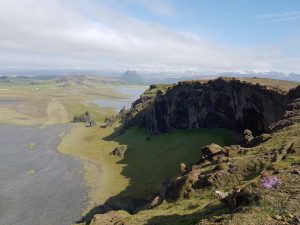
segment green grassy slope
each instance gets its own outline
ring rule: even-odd
[[[177,131],[164,134],[157,136],[149,137],[145,130],[137,127],[133,127],[128,130],[121,136],[115,139],[118,143],[127,145],[128,149],[125,158],[119,161],[118,163],[126,165],[121,174],[130,178],[130,186],[127,193],[131,194],[137,197],[146,197],[147,193],[159,192],[162,182],[167,178],[173,178],[180,174],[180,163],[190,164],[198,160],[199,156],[199,149],[203,146],[207,145],[213,142],[222,145],[226,145],[234,143],[232,133],[222,129],[198,129],[187,131]]]
[[[115,136],[113,128],[101,128],[97,127],[87,128],[83,126],[77,126],[63,138],[59,148],[61,152],[77,156],[84,159],[89,160],[86,166],[85,177],[87,182],[91,189],[90,196],[90,202],[84,214],[90,220],[97,212],[97,206],[101,205],[107,200],[117,199],[125,196],[129,196],[137,198],[147,198],[151,197],[153,193],[159,192],[163,181],[167,178],[173,178],[180,174],[180,163],[183,162],[187,164],[197,161],[199,157],[201,147],[213,142],[223,145],[231,144],[233,141],[233,133],[220,129],[198,129],[187,131],[177,131],[156,136],[149,137],[145,130],[137,127],[132,127],[119,137]],[[114,148],[121,144],[126,144],[128,147],[125,158],[120,158],[109,154]],[[95,164],[99,166],[101,170],[94,169]],[[162,207],[162,212],[165,211],[164,207],[169,207],[169,204]],[[187,208],[194,202],[186,204]],[[161,215],[159,210],[156,215]],[[149,218],[151,215],[146,213]],[[191,212],[195,210],[191,209]]]

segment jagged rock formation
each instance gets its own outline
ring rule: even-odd
[[[271,129],[274,131],[297,123],[300,123],[300,86],[298,86],[290,91],[287,96],[288,96],[289,102],[286,108],[286,110],[282,119],[271,125]]]
[[[92,121],[92,119],[90,113],[87,111],[82,114],[80,115],[75,115],[73,119],[73,122],[81,122],[88,123]]]
[[[251,82],[248,80],[241,80],[230,78],[218,78],[220,79],[205,81],[194,81],[180,82],[175,85],[167,87],[164,90],[158,89],[154,95],[152,91],[156,89],[155,85],[151,86],[149,90],[135,102],[124,118],[124,126],[127,127],[134,125],[138,125],[146,128],[150,133],[155,134],[172,130],[177,129],[208,128],[223,128],[240,131],[250,129],[254,134],[258,134],[271,131],[269,127],[272,123],[280,120],[284,115],[288,106],[292,108],[291,101],[295,98],[296,92],[284,90],[274,86],[265,86]]]

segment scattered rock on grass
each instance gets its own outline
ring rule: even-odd
[[[127,146],[126,145],[122,145],[117,147],[109,154],[112,155],[118,156],[120,157],[124,157],[125,154],[127,150]]]

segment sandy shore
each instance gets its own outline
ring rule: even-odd
[[[83,179],[81,164],[79,160],[71,156],[65,155],[56,151],[56,148],[60,141],[61,137],[65,133],[72,127],[68,125],[56,125],[43,128],[32,126],[25,127],[19,126],[8,126],[0,125],[0,132],[0,225],[37,225],[46,224],[57,225],[55,224],[65,225],[73,223],[81,218],[81,212],[84,205],[87,189]]]

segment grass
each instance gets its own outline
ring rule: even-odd
[[[85,167],[84,175],[87,183],[90,188],[89,197],[90,201],[86,208],[89,209],[103,203],[107,199],[112,196],[116,195],[122,191],[129,183],[128,179],[121,176],[122,166],[115,163],[119,160],[118,159],[110,156],[109,152],[113,151],[111,150],[119,144],[113,141],[105,141],[104,138],[113,132],[113,128],[101,129],[94,127],[87,128],[82,125],[77,125],[68,133],[63,137],[62,141],[58,147],[58,150],[63,153],[79,157],[84,160],[84,169]]]
[[[33,85],[29,84],[31,80],[17,80],[17,83],[0,84],[0,100],[13,100],[15,104],[2,105],[0,109],[0,123],[4,124],[25,125],[49,125],[53,124],[66,123],[72,120],[73,116],[88,110],[96,121],[102,121],[108,115],[115,113],[112,109],[103,108],[95,104],[88,103],[87,100],[96,99],[106,99],[123,98],[120,94],[114,91],[111,84],[108,82],[104,82],[98,77],[87,77],[83,79],[81,83],[77,83],[80,78],[76,77],[70,77],[71,87],[67,88],[63,87],[61,83],[57,83],[55,79],[49,80],[33,80],[37,83]]]
[[[115,183],[111,182],[107,187],[113,189],[114,185],[119,187],[120,192],[116,196],[132,195],[136,197],[144,197],[148,196],[152,193],[158,191],[163,180],[167,177],[176,177],[179,173],[179,163],[183,161],[187,164],[199,160],[199,150],[202,145],[213,142],[223,145],[231,144],[232,140],[230,133],[224,130],[209,129],[202,129],[187,131],[177,131],[152,137],[149,137],[143,129],[135,127],[128,130],[120,137],[114,137],[112,134],[105,138],[101,137],[101,143],[108,143],[116,145],[125,144],[129,147],[124,160],[117,157],[108,158],[108,160],[115,159],[117,164],[111,164],[113,167],[120,166],[116,171],[121,172],[115,177],[118,181],[123,180],[127,182]],[[154,209],[141,211],[133,216],[129,216],[122,219],[123,223],[134,225],[149,224],[166,224],[187,225],[196,224],[202,219],[223,216],[229,213],[228,208],[213,198],[213,189],[207,190],[198,190],[190,199],[186,199],[172,203],[165,202],[161,205]],[[245,212],[236,214],[230,220],[230,224],[263,224],[267,225],[273,222],[273,216],[287,213],[283,211],[285,202],[284,196],[274,195],[278,203],[272,200],[273,204],[267,202],[256,208],[255,207]],[[299,125],[297,124],[284,131],[274,133],[272,139],[251,150],[254,154],[265,149],[279,148],[285,142],[287,147],[292,143],[296,144],[299,136]],[[292,162],[299,161],[299,153],[293,153],[293,159],[288,159],[274,164],[274,166],[286,166]],[[251,182],[260,175],[256,173],[245,179]],[[94,139],[89,135],[89,142]]]
[[[30,117],[26,116],[27,115],[22,114],[10,109],[6,108],[0,108],[0,124],[7,124],[24,125],[28,125],[33,124],[36,122],[34,121],[30,121]]]
[[[176,131],[149,138],[145,130],[141,128],[135,127],[125,132],[123,135],[115,139],[119,144],[127,145],[128,149],[126,153],[126,157],[118,162],[120,164],[125,166],[122,175],[126,177],[130,178],[130,189],[124,194],[134,195],[139,198],[143,198],[154,192],[159,192],[162,184],[166,178],[173,178],[180,175],[180,163],[182,162],[188,165],[198,160],[200,152],[200,148],[213,142],[222,145],[233,143],[233,139],[229,132],[222,129],[198,129],[187,131]]]
[[[179,164],[183,161],[188,164],[196,161],[199,157],[201,146],[214,142],[222,145],[232,143],[233,140],[231,134],[224,130],[220,129],[202,129],[187,131],[178,131],[149,138],[145,130],[137,127],[130,128],[121,137],[113,138],[114,128],[100,128],[96,127],[88,128],[79,125],[74,128],[65,136],[58,148],[60,152],[77,156],[85,160],[85,178],[90,188],[89,203],[84,213],[96,206],[102,204],[109,198],[113,196],[117,197],[128,196],[139,198],[148,198],[151,194],[159,191],[162,183],[166,177],[173,177],[179,174]],[[128,147],[125,158],[122,159],[116,156],[108,155],[119,144],[126,144]]]
[[[64,106],[60,102],[56,101],[53,101],[49,103],[47,107],[47,111],[48,121],[47,120],[46,124],[54,124],[65,123],[67,120],[68,122],[68,114]]]

